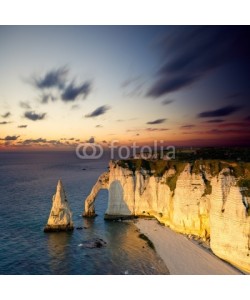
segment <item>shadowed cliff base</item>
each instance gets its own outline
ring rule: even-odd
[[[51,225],[46,225],[44,229],[44,232],[53,232],[68,231],[72,231],[74,230],[74,226],[70,225],[62,225],[54,226],[56,225],[50,226]]]

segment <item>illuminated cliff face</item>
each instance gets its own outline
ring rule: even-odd
[[[56,194],[53,197],[52,202],[52,206],[51,210],[46,227],[44,229],[45,232],[54,231],[64,231],[73,230],[73,226],[72,215],[68,202],[63,186],[61,180],[59,180],[57,186]]]
[[[239,179],[233,173],[239,170],[238,165],[235,170],[230,169],[230,165],[222,165],[219,169],[217,164],[213,164],[206,162],[196,162],[192,165],[188,163],[166,169],[159,177],[158,170],[140,168],[134,169],[119,161],[110,163],[110,171],[102,175],[94,187],[85,204],[85,215],[94,215],[93,203],[100,188],[106,188],[110,191],[106,218],[112,218],[134,216],[152,216],[175,231],[186,234],[194,234],[205,240],[210,240],[211,249],[218,256],[243,269],[250,271],[250,217],[248,213],[248,194],[244,194],[239,186]]]

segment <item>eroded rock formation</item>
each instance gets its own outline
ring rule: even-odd
[[[85,209],[83,213],[83,216],[86,217],[94,217],[96,216],[95,212],[95,208],[94,203],[96,197],[98,193],[101,189],[108,189],[109,185],[109,174],[110,173],[106,172],[102,174],[101,174],[92,189],[91,192],[85,201]]]
[[[47,224],[44,229],[45,232],[58,231],[69,231],[74,229],[72,218],[72,214],[69,205],[61,180],[59,180],[57,186],[56,193],[53,197],[52,202],[52,206],[50,214],[48,220]]]
[[[216,255],[250,273],[250,233],[249,194],[244,193],[239,183],[242,177],[239,173],[239,167],[236,163],[233,167],[223,162],[209,161],[200,161],[192,164],[179,162],[172,165],[167,162],[161,163],[165,166],[163,168],[160,161],[157,166],[139,165],[135,162],[112,161],[110,165],[110,171],[100,176],[91,193],[85,201],[85,210],[84,215],[94,215],[94,200],[100,188],[108,188],[109,196],[106,218],[111,218],[135,216],[152,216],[156,218],[162,223],[180,233],[196,235],[205,240],[210,240],[210,247]],[[249,169],[245,170],[249,176]]]

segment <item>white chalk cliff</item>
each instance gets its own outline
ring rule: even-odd
[[[69,205],[64,189],[63,185],[61,180],[59,180],[57,186],[56,193],[53,197],[52,202],[52,206],[50,214],[48,220],[47,224],[44,229],[45,232],[54,231],[69,231],[74,229],[72,218],[72,214]]]
[[[94,200],[100,188],[108,188],[109,196],[106,218],[137,216],[152,216],[175,231],[186,234],[193,234],[205,240],[210,240],[211,250],[219,257],[250,273],[250,230],[249,199],[243,192],[238,183],[238,179],[233,173],[231,168],[223,167],[215,174],[209,164],[203,161],[196,163],[196,171],[190,163],[180,163],[181,167],[171,166],[165,169],[163,174],[159,175],[143,167],[135,168],[113,161],[109,165],[110,171],[100,176],[90,195],[86,198],[84,216],[94,216]]]

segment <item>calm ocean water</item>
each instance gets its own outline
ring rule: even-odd
[[[81,215],[83,210],[83,202],[100,174],[107,169],[108,159],[83,161],[78,159],[74,152],[30,152],[28,153],[0,153],[0,274],[144,274],[167,274],[168,271],[163,262],[155,252],[147,246],[145,241],[141,240],[138,236],[135,225],[131,222],[112,222],[104,221],[103,217],[107,207],[108,191],[104,190],[100,192],[96,200],[96,211],[99,216],[94,219],[83,219]],[[75,227],[80,226],[88,228],[81,230],[75,230],[71,233],[44,233],[43,228],[47,221],[51,207],[52,196],[55,192],[58,178],[62,179],[71,208]],[[78,245],[94,238],[101,238],[107,242],[107,246],[103,248],[89,249],[84,248]]]

